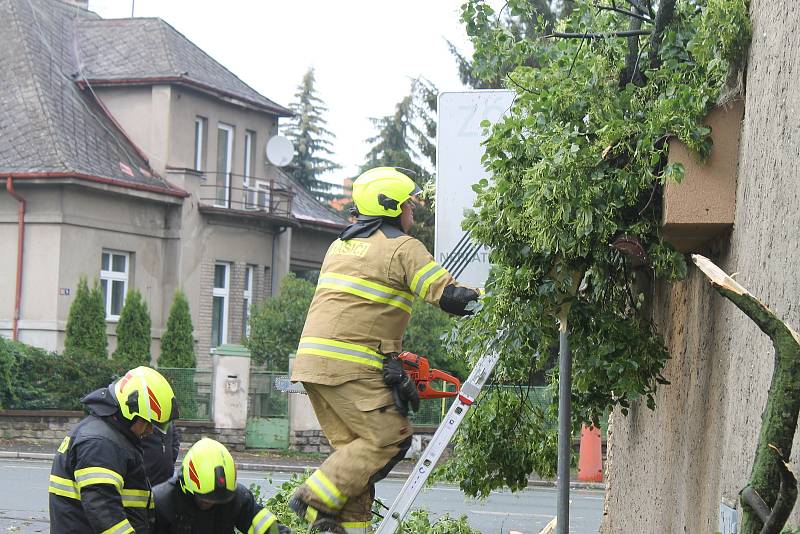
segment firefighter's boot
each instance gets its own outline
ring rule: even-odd
[[[288,507],[298,516],[308,522],[312,529],[322,534],[347,534],[347,532],[337,521],[336,517],[310,506],[298,496],[296,495],[291,497],[288,503]]]

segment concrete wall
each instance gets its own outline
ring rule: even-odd
[[[606,533],[705,533],[717,530],[720,502],[738,506],[738,493],[749,478],[773,366],[773,351],[769,339],[733,305],[711,290],[703,275],[693,266],[685,283],[657,287],[652,307],[661,332],[665,334],[672,357],[664,374],[673,384],[659,388],[656,411],[649,411],[642,402],[633,407],[628,418],[614,412],[609,440],[608,490],[606,496],[606,514],[600,531]],[[740,151],[734,227],[730,235],[715,240],[709,252],[712,259],[729,273],[738,272],[737,280],[795,328],[800,327],[800,281],[795,272],[800,254],[800,182],[797,178],[797,158],[800,153],[800,93],[795,89],[800,81],[800,36],[793,29],[800,25],[800,6],[793,3],[777,4],[754,0],[751,9],[754,39],[750,52],[744,119]],[[791,457],[794,471],[798,470],[800,448],[796,437]],[[789,524],[800,524],[800,513],[796,507]]]

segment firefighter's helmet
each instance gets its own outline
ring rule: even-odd
[[[234,498],[236,486],[236,470],[233,458],[230,453],[224,445],[210,438],[203,438],[195,443],[188,451],[182,462],[181,488],[186,492],[192,494],[205,501],[216,503],[226,503]]]
[[[122,417],[130,421],[138,417],[153,424],[153,426],[162,432],[166,431],[171,420],[177,419],[179,415],[177,403],[174,393],[168,381],[157,371],[149,367],[141,366],[129,371],[110,386],[114,396],[119,404]]]
[[[353,199],[359,214],[366,216],[377,216],[396,217],[402,212],[401,205],[413,196],[418,194],[422,191],[402,169],[395,167],[376,167],[361,174],[353,183]]]

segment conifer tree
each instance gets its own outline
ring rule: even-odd
[[[86,277],[80,277],[73,301],[70,307],[66,328],[65,339],[65,357],[88,357],[100,359],[108,358],[104,299],[98,283],[95,279],[94,286],[90,291]]]
[[[175,294],[167,322],[166,328],[161,339],[161,355],[159,359],[159,367],[192,368],[196,367],[196,356],[194,347],[193,328],[188,302],[184,293],[178,289]]]
[[[422,187],[434,179],[425,166],[434,164],[436,157],[435,148],[436,122],[435,117],[437,88],[427,80],[417,79],[412,82],[410,93],[397,104],[393,115],[370,119],[379,133],[367,139],[371,146],[360,172],[379,166],[394,166],[408,169],[415,182]],[[433,251],[434,239],[433,230],[435,221],[433,211],[427,201],[423,200],[415,209],[415,225],[409,233],[424,243],[429,250]]]
[[[124,363],[131,367],[143,365],[150,365],[151,321],[147,305],[137,289],[130,289],[127,294],[116,329],[117,337],[117,348],[113,355],[114,360]]]
[[[335,136],[325,127],[327,123],[323,116],[327,111],[325,104],[316,94],[314,69],[310,68],[304,76],[294,96],[296,100],[288,107],[296,114],[290,120],[286,134],[293,142],[295,150],[291,174],[294,179],[309,190],[320,200],[329,200],[335,196],[331,191],[334,185],[321,179],[322,174],[342,167],[327,157],[333,154],[331,149],[332,141]]]

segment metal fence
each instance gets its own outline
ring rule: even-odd
[[[180,414],[180,420],[199,420],[204,421],[211,420],[212,376],[212,371],[208,369],[184,368],[168,368],[162,367],[157,370],[170,382],[179,404]]]

